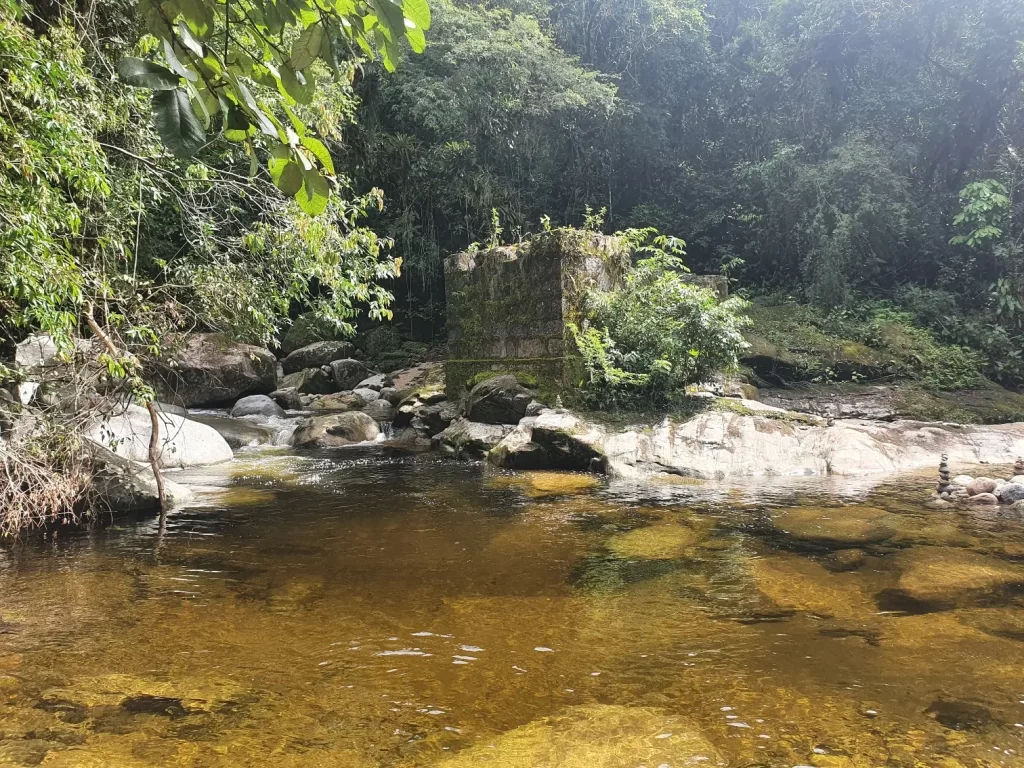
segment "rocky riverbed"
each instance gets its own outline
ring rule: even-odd
[[[318,341],[293,349],[278,363],[268,351],[231,342],[215,334],[196,334],[153,383],[159,394],[160,464],[167,470],[228,462],[236,452],[266,447],[301,450],[342,448],[371,442],[409,451],[437,450],[457,460],[483,460],[504,469],[570,469],[638,480],[660,481],[667,478],[729,480],[752,477],[877,476],[934,467],[944,453],[954,467],[983,464],[1011,464],[1024,453],[1024,424],[970,425],[890,419],[827,418],[789,410],[743,397],[753,388],[732,387],[725,398],[721,389],[695,392],[687,414],[625,419],[549,407],[512,375],[496,375],[475,384],[458,403],[448,399],[442,363],[425,363],[385,373],[352,356],[354,347],[345,341]],[[114,509],[153,508],[157,490],[147,463],[151,426],[146,409],[131,405],[108,406],[87,429],[101,467],[99,486]],[[53,397],[47,381],[54,365],[52,348],[37,339],[27,346],[21,364],[40,379],[27,390],[33,398]],[[174,506],[188,503],[191,494],[168,476],[168,498]],[[979,502],[1000,503],[992,489],[941,500],[952,504],[969,495]]]

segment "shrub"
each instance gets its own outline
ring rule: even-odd
[[[588,317],[581,327],[570,327],[585,364],[583,395],[586,403],[603,408],[622,406],[663,405],[688,384],[709,380],[715,373],[736,368],[740,353],[747,347],[741,332],[748,320],[741,313],[748,304],[739,298],[720,300],[713,291],[687,283],[682,273],[686,270],[678,256],[678,241],[658,240],[637,250],[647,256],[629,269],[620,288],[607,292],[593,292],[588,298]],[[667,241],[674,253],[667,253],[658,246]]]

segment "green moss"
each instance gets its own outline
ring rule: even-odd
[[[959,347],[940,344],[931,331],[915,325],[911,317],[892,305],[877,303],[848,311],[825,313],[816,308],[794,303],[772,303],[762,300],[754,304],[749,311],[752,322],[747,338],[750,347],[743,361],[761,378],[773,383],[846,381],[859,382],[900,379],[912,380],[933,391],[953,391],[982,385],[981,362],[973,353]]]
[[[731,398],[715,398],[711,401],[711,408],[715,411],[733,413],[748,416],[756,416],[771,420],[806,426],[819,426],[824,422],[818,417],[791,411],[769,411],[753,410],[746,406],[739,400]]]
[[[466,389],[470,390],[479,384],[492,378],[505,375],[511,375],[515,377],[519,384],[528,388],[534,389],[541,385],[537,376],[525,371],[495,370],[483,370],[470,377],[465,384]]]
[[[966,424],[994,424],[1024,421],[1024,395],[1009,391],[991,382],[983,382],[978,388],[953,392],[936,392],[914,386],[904,386],[899,389],[896,402],[901,417],[924,421],[944,421]]]

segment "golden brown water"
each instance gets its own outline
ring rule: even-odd
[[[6,547],[0,558],[0,764],[53,766],[342,767],[678,768],[682,766],[1014,766],[1024,760],[1024,522],[994,513],[934,512],[916,503],[928,481],[902,493],[892,485],[861,493],[814,483],[801,487],[611,486],[584,476],[490,474],[481,467],[359,453],[327,457],[261,457],[199,475],[213,487],[202,505],[174,516],[162,537],[152,521]]]

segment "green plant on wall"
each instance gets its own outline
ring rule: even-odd
[[[680,259],[684,243],[676,238],[666,238],[648,230],[622,234],[644,257],[628,270],[620,287],[611,291],[592,291],[588,296],[587,317],[582,324],[569,327],[586,366],[582,389],[589,404],[599,407],[663,404],[689,384],[707,380],[716,373],[735,368],[746,345],[741,332],[747,321],[742,313],[748,303],[736,297],[721,301],[713,291],[687,283],[682,274],[687,270]]]

